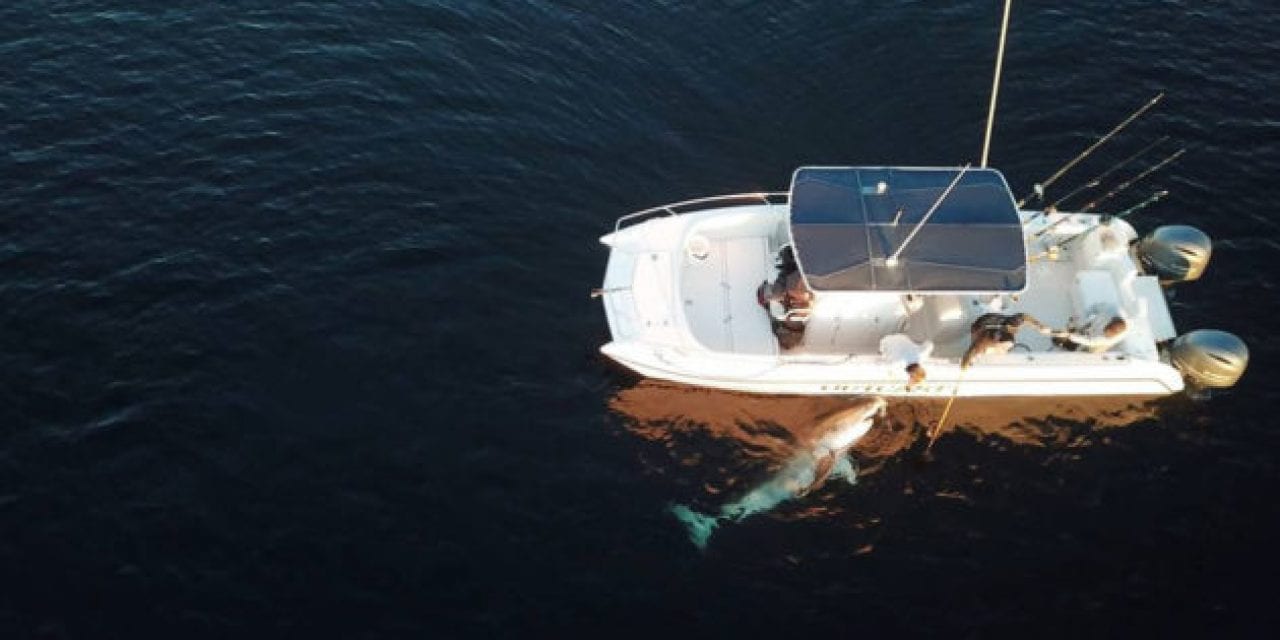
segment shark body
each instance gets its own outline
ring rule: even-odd
[[[705,548],[713,532],[724,522],[739,521],[754,514],[768,511],[788,500],[804,496],[833,477],[843,478],[852,483],[856,480],[856,470],[848,455],[850,447],[866,434],[873,425],[875,416],[884,414],[885,401],[877,397],[829,416],[818,429],[819,437],[815,445],[797,452],[778,472],[737,500],[722,506],[717,512],[709,514],[700,513],[684,505],[672,505],[671,512],[688,527],[691,539],[701,550]]]

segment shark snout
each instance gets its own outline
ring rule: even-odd
[[[871,417],[882,419],[887,417],[887,403],[882,397],[875,397],[873,401],[874,405],[874,409]]]
[[[886,402],[881,398],[875,397],[863,404],[843,410],[830,417],[822,431],[822,444],[833,450],[845,448],[855,442],[868,432],[874,426],[877,417],[883,417],[886,413]]]

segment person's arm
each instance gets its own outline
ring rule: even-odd
[[[1023,316],[1024,323],[1043,335],[1053,335],[1055,331],[1034,317],[1029,314],[1024,313]]]
[[[1090,349],[1096,348],[1105,344],[1106,339],[1100,336],[1095,336],[1080,332],[1067,332],[1065,338],[1076,345]]]
[[[973,341],[968,349],[962,357],[961,364],[961,369],[967,369],[970,365],[976,356],[978,351],[985,341],[980,337],[973,340]]]
[[[1123,340],[1127,332],[1122,332],[1114,336],[1109,337],[1105,335],[1092,334],[1081,332],[1071,332],[1065,337],[1072,342],[1091,351],[1103,351],[1108,350]]]

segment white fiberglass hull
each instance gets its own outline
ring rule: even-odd
[[[832,395],[871,394],[895,397],[995,397],[1026,396],[1163,396],[1183,390],[1183,376],[1174,368],[1161,362],[1147,362],[1112,357],[1096,363],[1082,362],[1072,354],[1010,354],[989,359],[962,372],[956,363],[927,363],[928,380],[908,389],[904,378],[874,358],[824,359],[805,356],[765,357],[686,353],[674,348],[612,342],[603,346],[601,351],[615,361],[647,377],[696,386],[751,393],[795,395]]]
[[[1111,221],[1103,232],[1098,216],[1085,214],[1023,215],[1029,257],[1027,289],[999,300],[1005,313],[1026,312],[1055,327],[1062,327],[1099,300],[1121,310],[1132,326],[1124,342],[1106,353],[1073,352],[1054,347],[1046,337],[1023,331],[1013,352],[983,356],[963,373],[958,362],[969,341],[968,326],[991,298],[980,295],[937,296],[914,309],[897,294],[873,293],[818,297],[801,347],[782,350],[773,334],[767,312],[756,303],[755,287],[772,276],[775,252],[786,242],[787,204],[773,202],[689,212],[648,220],[601,238],[612,250],[601,293],[613,340],[601,348],[603,354],[643,376],[696,386],[748,393],[818,395],[871,394],[902,397],[1117,396],[1163,396],[1183,390],[1183,375],[1166,362],[1159,345],[1175,336],[1165,299],[1156,278],[1141,273],[1126,249],[1135,232],[1122,221]],[[879,352],[880,339],[895,332],[936,346],[922,361],[928,379],[908,389],[902,365]],[[1078,241],[1064,242],[1079,233]]]

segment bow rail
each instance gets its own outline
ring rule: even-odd
[[[618,218],[615,224],[615,234],[621,229],[624,223],[633,223],[642,218],[653,215],[660,214],[671,216],[733,206],[740,204],[762,203],[767,205],[784,204],[789,203],[789,192],[759,192],[705,197],[668,204],[627,214]]]

